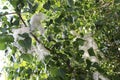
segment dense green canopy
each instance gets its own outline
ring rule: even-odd
[[[8,80],[66,80],[94,80],[94,75],[97,71],[99,73],[98,75],[102,76],[107,79],[114,80],[119,80],[120,78],[120,39],[120,0],[21,0],[1,0],[4,2],[8,1],[11,6],[12,6],[13,12],[8,11],[11,9],[6,4],[3,8],[3,12],[0,12],[0,21],[3,23],[0,27],[0,50],[5,50],[6,56],[9,60],[5,62],[9,65],[4,67],[5,72],[6,70]]]

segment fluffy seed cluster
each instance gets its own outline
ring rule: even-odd
[[[18,41],[20,40],[24,40],[24,38],[20,36],[19,35],[19,34],[23,34],[26,33],[30,34],[31,31],[35,31],[36,30],[40,31],[41,35],[43,35],[45,30],[42,26],[41,22],[45,19],[45,15],[42,13],[37,13],[39,14],[34,14],[31,18],[30,23],[30,27],[26,27],[23,25],[21,25],[21,28],[15,29],[12,30],[14,39],[14,41],[13,45],[16,46],[23,54],[25,52],[23,48],[19,45]],[[28,53],[32,53],[31,54],[35,53],[38,57],[39,60],[43,60],[46,55],[49,55],[49,51],[41,44],[37,43],[36,45],[32,45],[31,47],[32,48],[28,50]]]
[[[81,50],[84,50],[84,53],[82,57],[85,59],[88,59],[92,62],[99,62],[99,61],[96,56],[90,56],[88,52],[88,48],[89,49],[92,47],[95,53],[98,49],[97,45],[94,40],[91,36],[91,34],[86,34],[85,36],[84,34],[83,40],[85,40],[85,42],[83,46],[79,46],[80,51]]]
[[[39,60],[43,60],[45,56],[49,55],[51,53],[41,44],[37,43],[36,46],[32,46],[30,50],[29,49],[29,53],[35,53],[38,57]]]
[[[20,27],[22,28],[14,29],[12,30],[15,43],[18,39],[19,40],[24,39],[18,35],[20,34],[27,33],[31,32],[30,31],[29,27]]]
[[[101,74],[97,71],[93,73],[93,79],[96,80],[109,80],[109,79]]]
[[[45,21],[45,15],[43,13],[40,13],[33,15],[30,21],[30,25],[32,25],[30,27],[31,31],[38,30],[40,31],[41,35],[43,35],[45,30],[42,25],[41,23],[44,19]]]

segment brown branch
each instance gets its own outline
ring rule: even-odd
[[[10,13],[6,12],[1,14],[0,15],[1,16],[9,15],[14,14],[18,14],[16,12],[12,12]]]
[[[0,15],[1,16],[9,15],[14,14],[18,14],[16,12],[8,13],[6,12]]]
[[[18,13],[19,18],[20,18],[25,26],[26,28],[27,26],[27,25],[24,21],[20,13]]]
[[[71,73],[73,70],[72,68],[70,59],[69,58],[66,62],[68,68]]]
[[[35,40],[39,43],[41,43],[35,35],[31,32],[30,33]]]
[[[13,14],[17,14],[22,21],[26,28],[27,26],[22,17],[20,13],[13,12],[11,13],[6,13],[8,12],[4,13],[5,14],[1,15],[0,16],[10,15]]]

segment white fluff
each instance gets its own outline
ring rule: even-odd
[[[42,26],[41,21],[45,20],[45,15],[42,13],[37,13],[39,14],[34,14],[31,19],[30,22],[30,26],[31,24],[30,28],[32,32],[33,31],[37,29],[38,30],[40,30],[40,33],[43,34],[44,34],[44,30],[45,31],[43,27]]]
[[[23,53],[25,52],[23,48],[23,47],[20,46],[18,42],[14,42],[13,45],[14,46],[17,48],[19,48],[17,49]]]
[[[99,80],[99,73],[97,71],[93,73],[93,79],[95,80]]]
[[[37,43],[36,46],[32,46],[30,50],[27,52],[31,53],[35,53],[35,55],[37,55],[38,60],[43,60],[45,56],[50,54],[50,52],[41,44]]]
[[[14,38],[14,43],[12,44],[16,47],[23,53],[25,52],[23,48],[21,47],[17,41],[20,40],[24,40],[24,38],[18,35],[21,34],[28,33],[29,35],[30,31],[30,28],[29,27],[25,27],[22,23],[21,28],[15,29],[12,30],[13,34],[12,34]]]
[[[98,58],[94,56],[90,56],[90,58],[89,58],[91,62],[95,63],[95,62],[99,63],[99,62]]]
[[[103,80],[109,80],[109,79],[101,74],[97,71],[93,73],[93,79],[96,80],[100,80],[98,79]]]
[[[90,56],[88,52],[88,48],[89,49],[92,47],[95,53],[98,49],[97,45],[94,40],[91,36],[91,34],[85,34],[87,35],[83,35],[85,36],[81,39],[85,40],[84,45],[83,46],[79,46],[79,49],[84,51],[84,55],[83,53],[82,58],[86,59],[84,60],[88,59],[92,62],[95,63],[93,62],[98,62],[99,64],[99,61],[96,56]]]
[[[30,31],[29,27],[20,27],[22,28],[14,29],[12,30],[15,43],[18,39],[19,40],[24,39],[18,35],[20,34],[27,33],[31,32]]]
[[[90,57],[90,56],[87,50],[84,50],[84,55],[83,53],[82,58],[87,59]]]
[[[37,44],[37,46],[35,50],[36,54],[38,55],[38,59],[41,60],[43,60],[46,55],[49,55],[49,51],[41,44]]]
[[[74,36],[79,37],[80,36],[75,30],[71,30],[70,33]]]
[[[97,45],[94,40],[91,36],[91,34],[87,34],[89,35],[85,35],[83,39],[87,41],[87,43],[85,44],[88,48],[93,47],[94,50],[98,49]]]

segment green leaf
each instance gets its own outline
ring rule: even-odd
[[[63,80],[65,76],[65,71],[61,68],[57,70],[59,71],[57,72],[58,76],[60,76]]]
[[[85,40],[81,39],[82,38],[77,38],[73,43],[74,47],[81,45],[82,47],[84,44]]]
[[[54,67],[50,69],[51,73],[51,76],[54,77],[58,77],[62,79],[64,79],[65,75],[65,73],[64,69],[56,67]]]
[[[76,60],[81,63],[84,62],[84,58],[83,60],[82,56],[84,53],[84,51],[82,50],[78,50],[76,56]]]
[[[55,19],[55,22],[59,24],[61,23],[62,19],[63,17],[64,19],[65,13],[63,11],[59,16],[59,17]]]
[[[114,3],[120,3],[120,0],[114,0]]]
[[[60,28],[56,27],[54,27],[54,32],[57,33],[61,32]]]
[[[26,50],[30,49],[31,48],[32,40],[27,33],[23,33],[25,34],[20,34],[18,35],[24,38],[24,40],[19,40],[18,42],[20,45],[21,46]]]
[[[30,54],[23,54],[19,57],[21,58],[25,61],[30,62],[33,60],[33,56]]]
[[[14,42],[14,39],[12,35],[7,35],[6,37],[6,41],[9,42],[7,43]]]
[[[24,38],[24,40],[19,40],[18,42],[20,45],[21,46],[26,50],[30,49],[31,48],[32,40],[27,33],[23,33],[25,34],[19,34],[20,36]]]
[[[103,68],[102,70],[102,66],[101,68],[98,63],[94,63],[92,66],[96,68],[99,72],[104,73],[105,72]]]
[[[92,63],[88,58],[86,61],[87,64],[86,69],[88,69],[89,70],[91,66],[91,62]]]
[[[70,45],[70,41],[67,40],[63,42],[63,46],[66,47],[64,46],[69,46]]]
[[[2,21],[5,21],[3,22],[7,21],[7,17],[5,16],[3,16],[2,19]],[[3,13],[3,15],[6,15],[8,13]]]
[[[19,21],[20,21],[19,17],[15,16],[13,17],[11,17],[10,22],[11,25],[15,25],[18,26],[19,25]]]
[[[92,47],[88,49],[88,52],[90,56],[95,56],[95,54],[93,48]]]
[[[0,42],[5,42],[10,43],[14,41],[14,39],[12,35],[0,35]]]
[[[45,73],[41,73],[41,78],[43,79],[47,79],[48,75]]]
[[[32,43],[31,38],[27,38],[23,40],[19,40],[18,42],[20,45],[21,46],[24,48],[26,49],[24,50],[28,50],[31,46],[31,41]]]
[[[37,2],[33,7],[32,10],[33,8],[33,12],[35,12],[38,7],[38,6]]]
[[[23,40],[19,40],[18,43],[23,47],[25,47],[24,41]]]
[[[9,1],[14,8],[17,13],[20,13],[21,9],[25,6],[26,2],[26,0],[21,0],[23,1],[19,0],[9,0]]]
[[[29,37],[28,33],[22,33],[24,34],[19,34],[19,36],[20,36],[24,38],[25,38]]]
[[[71,15],[70,15],[66,17],[65,20],[66,21],[72,23],[73,23],[73,19]]]
[[[5,44],[10,43],[14,41],[13,36],[9,35],[0,35],[0,50],[2,50],[6,49],[7,45]]]
[[[30,37],[26,37],[28,38],[24,38],[26,39],[24,40],[26,44],[26,48],[28,49],[31,48],[32,39]]]
[[[14,57],[12,55],[10,58],[11,63],[12,62],[14,62]]]
[[[54,48],[59,49],[61,48],[62,43],[60,42],[56,42],[56,45],[55,43]]]
[[[4,6],[3,9],[8,9],[8,7],[6,6]]]
[[[7,46],[5,43],[1,42],[0,43],[0,50],[5,50]]]
[[[25,70],[25,74],[26,72],[29,77],[32,73],[32,70],[33,69],[29,68]]]
[[[9,1],[14,8],[16,8],[17,2],[17,0],[9,0]]]
[[[50,2],[50,0],[48,0],[43,6],[44,9],[49,10],[51,5]]]
[[[67,0],[69,6],[72,7],[74,2],[72,1],[74,0]]]
[[[12,54],[15,54],[17,50],[17,48],[13,46],[12,47]]]
[[[37,8],[38,8],[38,4],[36,2],[33,6],[31,3],[28,3],[29,7],[29,12],[33,14],[33,12],[34,14]]]

